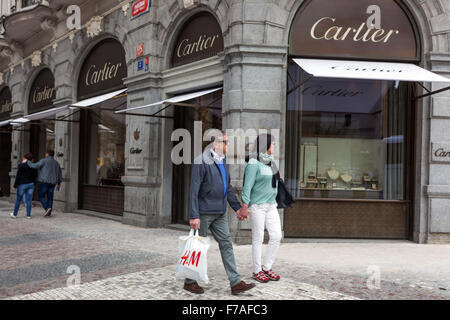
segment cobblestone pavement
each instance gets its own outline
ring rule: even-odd
[[[211,282],[203,285],[206,291],[204,295],[194,295],[182,289],[183,282],[174,278],[175,264],[177,259],[178,237],[187,232],[167,229],[147,229],[124,225],[119,222],[78,214],[55,212],[51,218],[43,218],[39,207],[33,208],[33,220],[25,219],[24,209],[20,210],[18,219],[10,219],[11,204],[0,201],[0,299],[187,299],[282,299],[287,300],[346,299],[431,299],[450,300],[450,245],[420,245],[404,241],[297,241],[287,240],[281,244],[276,264],[274,268],[282,277],[281,281],[262,284],[258,283],[256,288],[238,296],[232,296],[221,260],[217,243],[213,240],[208,255],[208,274]],[[251,282],[251,245],[238,246],[234,247],[239,272],[245,281]],[[74,278],[72,266],[80,269],[81,285],[69,286]],[[375,277],[378,273],[380,281]]]

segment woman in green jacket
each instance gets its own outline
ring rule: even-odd
[[[256,153],[251,155],[245,168],[244,181],[242,195],[243,207],[249,208],[252,231],[252,249],[253,271],[253,278],[260,282],[276,281],[280,279],[279,275],[273,272],[272,267],[279,247],[282,234],[279,214],[277,208],[277,203],[276,198],[278,191],[278,183],[276,176],[278,170],[275,165],[273,155],[275,142],[273,135],[263,134],[258,136],[256,143]],[[261,264],[262,256],[262,248],[265,226],[267,229],[270,237],[263,265]]]

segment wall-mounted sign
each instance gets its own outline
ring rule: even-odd
[[[137,65],[137,69],[138,71],[142,71],[144,68],[144,59],[139,59]]]
[[[140,136],[140,132],[137,128],[134,132],[134,138],[137,142],[139,140]]]
[[[183,26],[175,44],[172,56],[172,66],[174,67],[200,60],[214,56],[223,51],[224,47],[223,35],[220,26],[214,17],[210,13],[202,12],[190,18]]]
[[[131,148],[130,150],[130,154],[139,154],[144,150],[137,148]]]
[[[49,69],[43,69],[38,75],[34,81],[31,87],[29,95],[28,104],[28,112],[29,114],[45,110],[53,106],[53,101],[56,97],[55,81],[54,77],[52,73]]]
[[[141,57],[144,55],[145,51],[145,47],[144,43],[141,43],[136,46],[136,58]]]
[[[120,43],[113,39],[108,39],[97,44],[84,61],[80,74],[78,82],[78,93],[77,97],[79,100],[88,98],[123,88],[123,79],[127,77],[127,67],[125,57],[125,51]]]
[[[404,7],[397,0],[340,0],[338,6],[330,4],[330,0],[309,0],[301,8],[294,19],[290,32],[290,55],[296,56],[313,57],[323,56],[328,57],[357,58],[379,60],[396,60],[419,61],[420,57],[420,47],[415,25]]]
[[[450,143],[432,143],[431,146],[432,144],[431,158],[433,162],[450,162]]]
[[[134,0],[132,6],[131,19],[134,19],[144,14],[149,12],[151,4],[151,1],[149,0]]]
[[[5,87],[1,90],[0,95],[0,121],[3,120],[10,118],[10,114],[12,111],[12,97],[10,89],[7,87]]]

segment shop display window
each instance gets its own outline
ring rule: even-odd
[[[408,83],[388,81],[318,78],[313,78],[298,88],[294,87],[309,75],[295,64],[289,64],[289,89],[293,88],[288,95],[288,104],[286,122],[286,181],[293,194],[300,198],[331,198],[401,200],[405,200],[405,185],[407,129]]]
[[[85,112],[85,120],[87,132],[85,149],[86,155],[84,159],[84,184],[88,185],[107,186],[123,186],[121,179],[125,171],[125,154],[124,150],[125,146],[126,132],[125,117],[111,111],[123,108],[126,103],[126,97],[119,97],[102,103],[91,110]]]

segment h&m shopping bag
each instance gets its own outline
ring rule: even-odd
[[[179,258],[176,267],[176,279],[184,279],[186,278],[207,283],[209,281],[207,273],[207,252],[210,245],[208,237],[200,237],[198,234],[198,230],[191,229],[189,235],[179,237]]]

